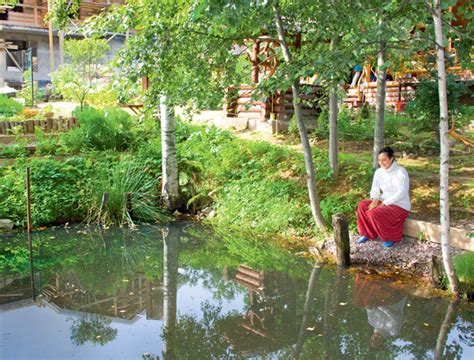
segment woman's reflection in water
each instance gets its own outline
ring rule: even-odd
[[[399,335],[402,324],[403,313],[406,302],[406,295],[399,290],[394,288],[390,281],[376,278],[362,274],[357,274],[355,279],[354,300],[354,305],[358,307],[364,307],[366,310],[369,324],[373,327],[373,333],[370,340],[371,347],[376,348],[380,348],[388,339],[393,338]]]

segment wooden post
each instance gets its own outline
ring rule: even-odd
[[[38,16],[37,1],[35,1],[33,2],[34,12],[34,23],[35,27],[38,27]]]
[[[32,242],[30,234],[31,230],[31,211],[30,188],[30,170],[29,165],[26,169],[26,189],[27,211],[27,234],[29,250],[30,274],[30,281],[33,301],[36,297],[35,293],[34,274],[33,253]]]
[[[332,218],[333,223],[334,237],[336,248],[336,261],[339,266],[348,267],[350,266],[350,241],[349,237],[348,224],[346,219],[343,214],[335,214]]]
[[[442,261],[436,256],[432,256],[431,263],[431,276],[434,288],[445,289],[446,287],[446,280],[443,272],[443,268]]]
[[[253,45],[252,60],[252,83],[254,84],[258,84],[259,80],[259,61],[258,57],[260,44],[257,40]]]
[[[54,49],[53,30],[53,24],[52,20],[49,20],[48,25],[49,48],[50,54],[50,73],[51,73],[55,71],[54,60]],[[51,5],[51,0],[48,0],[47,4],[48,6],[48,12],[51,11],[52,3]]]

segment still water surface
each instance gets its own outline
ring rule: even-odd
[[[22,235],[0,239],[0,264],[2,271],[0,286],[0,359],[338,359],[474,359],[474,306],[467,304],[453,304],[443,299],[425,299],[411,295],[396,282],[315,265],[268,241],[235,236],[218,236],[193,223],[176,223],[160,227],[143,227],[136,231],[112,229],[105,231],[78,228],[50,230],[33,235],[35,254],[35,292],[39,295],[36,301],[32,301],[26,236]]]

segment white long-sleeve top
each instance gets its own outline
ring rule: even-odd
[[[396,205],[410,212],[411,209],[409,193],[409,177],[406,169],[399,165],[394,160],[389,169],[380,168],[376,170],[374,176],[370,193],[370,198],[381,200],[386,205]]]

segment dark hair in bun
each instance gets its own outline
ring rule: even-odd
[[[384,153],[385,154],[391,159],[394,157],[394,150],[390,147],[385,147],[381,149],[378,154],[380,154],[379,155]]]

